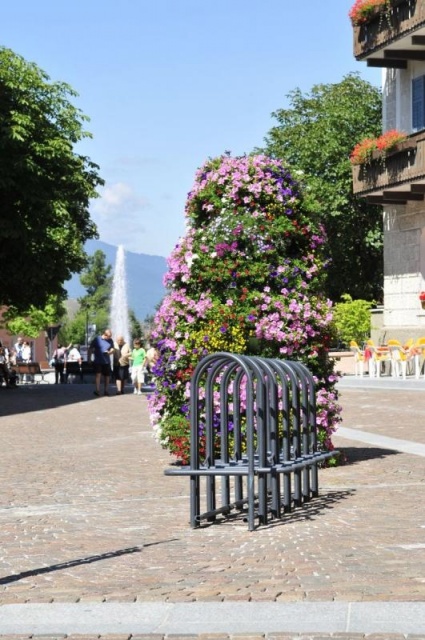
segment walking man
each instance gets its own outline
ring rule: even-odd
[[[114,344],[112,338],[112,333],[110,329],[105,329],[101,335],[95,337],[91,343],[89,349],[89,359],[93,353],[95,358],[93,359],[95,374],[95,388],[94,395],[100,397],[100,392],[101,380],[103,375],[104,389],[104,396],[108,396],[109,394],[108,390],[111,373],[111,357],[114,353]]]

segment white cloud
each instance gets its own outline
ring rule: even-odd
[[[148,203],[146,199],[136,194],[130,185],[120,182],[103,188],[100,192],[100,198],[94,201],[93,208],[93,212],[104,218],[108,218],[120,214],[125,214],[134,213],[147,207]]]
[[[150,206],[147,199],[137,194],[128,183],[119,182],[106,186],[100,190],[100,197],[93,202],[91,208],[92,217],[98,228],[100,239],[105,242],[115,245],[122,244],[127,250],[140,251],[140,247],[146,243],[148,214]]]

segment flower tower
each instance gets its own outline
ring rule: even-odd
[[[159,442],[185,464],[188,460],[189,450],[188,400],[190,393],[190,377],[199,359],[210,353],[223,351],[302,361],[317,378],[319,438],[326,447],[333,448],[330,438],[339,420],[339,408],[334,387],[336,381],[328,355],[329,327],[332,318],[331,305],[321,294],[323,267],[322,246],[325,240],[323,230],[303,208],[299,186],[279,160],[260,155],[233,158],[228,154],[207,161],[197,172],[194,185],[188,196],[186,206],[187,231],[169,258],[165,283],[169,291],[156,315],[151,339],[161,355],[155,369],[156,391],[149,398],[151,419]]]

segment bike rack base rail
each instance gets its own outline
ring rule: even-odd
[[[315,382],[311,373],[303,363],[220,352],[208,356],[200,361],[192,375],[190,395],[190,464],[168,468],[163,472],[168,476],[190,476],[190,523],[193,528],[199,527],[202,519],[213,523],[218,515],[226,516],[235,510],[247,510],[248,530],[253,531],[257,524],[267,524],[269,518],[280,518],[287,512],[318,495],[318,467],[326,461],[339,455],[339,451],[326,451],[319,448],[317,435]],[[201,511],[201,501],[206,503]]]

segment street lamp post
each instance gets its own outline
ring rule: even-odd
[[[86,312],[86,318],[85,337],[86,357],[88,361],[88,354],[89,346],[93,338],[96,331],[96,324],[93,323],[89,324],[89,320],[96,317],[95,313],[87,309]]]

